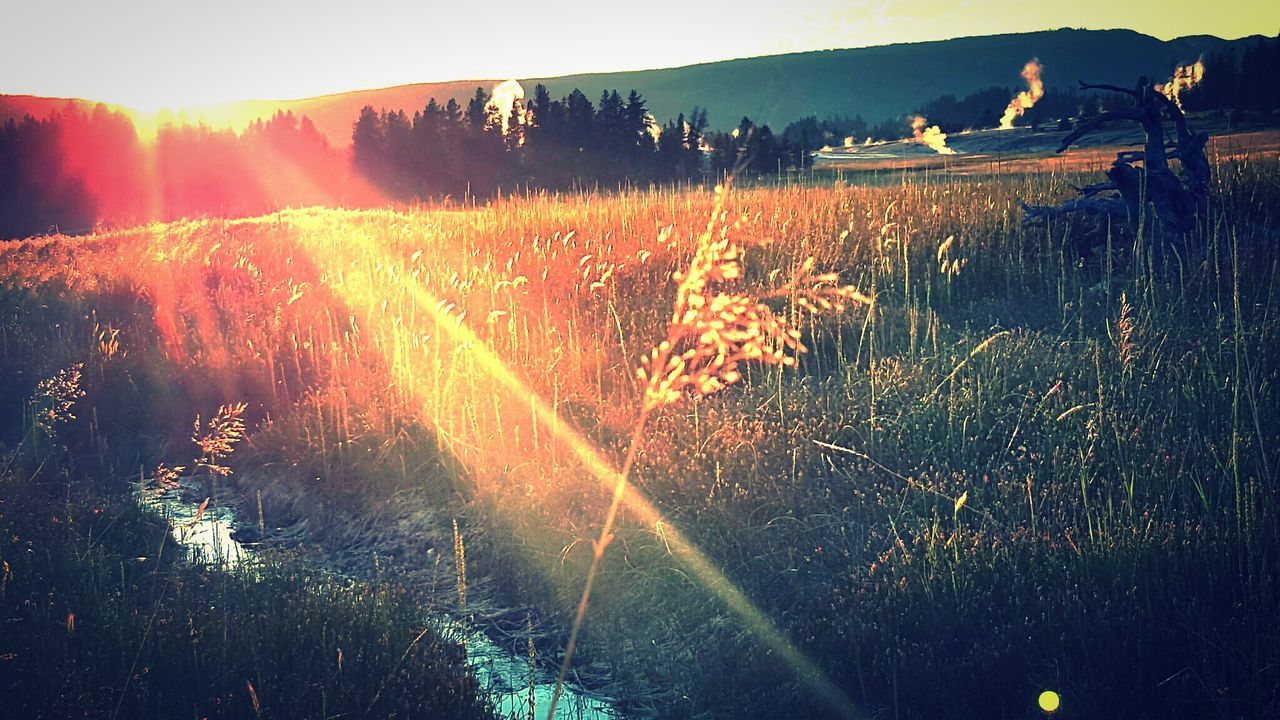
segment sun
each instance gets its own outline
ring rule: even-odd
[[[261,109],[252,107],[254,103],[228,98],[215,92],[203,93],[192,89],[179,92],[154,92],[143,90],[126,94],[123,98],[111,98],[108,102],[109,107],[124,113],[131,119],[140,138],[145,141],[154,140],[163,126],[201,125],[216,129],[227,128],[239,132],[259,117]]]
[[[110,97],[101,97],[96,99],[126,107],[140,113],[157,114],[168,112],[176,115],[186,111],[222,105],[243,99],[227,86],[215,82],[186,79],[179,80],[165,77],[152,77],[150,81],[120,86],[109,92]],[[103,95],[109,94],[104,88]]]
[[[138,114],[157,115],[164,113],[180,113],[189,103],[144,94],[126,97],[118,100],[118,104]]]

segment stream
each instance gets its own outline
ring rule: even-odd
[[[206,497],[200,483],[183,477],[177,485],[159,491],[135,484],[133,496],[139,505],[162,516],[169,522],[172,538],[185,548],[191,561],[232,569],[252,565],[254,551],[234,538],[233,533],[243,526],[232,507],[192,499]],[[468,664],[493,704],[498,716],[504,718],[525,718],[529,717],[530,671],[528,658],[498,645],[482,631],[468,627],[459,619],[443,613],[426,619],[442,636],[464,645]],[[616,720],[621,717],[610,702],[566,682],[556,709],[555,720]],[[535,668],[534,698],[536,719],[546,718],[555,688],[555,676],[541,668]]]

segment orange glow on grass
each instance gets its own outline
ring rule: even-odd
[[[384,244],[364,233],[345,233],[339,246],[329,245],[316,260],[324,264],[328,276],[342,278],[334,290],[348,303],[369,335],[384,339],[378,346],[398,388],[420,406],[454,457],[465,465],[481,493],[493,492],[492,483],[507,484],[517,462],[520,475],[543,479],[543,493],[555,493],[561,485],[569,491],[587,490],[576,481],[585,474],[606,496],[618,488],[619,471],[610,460],[523,380],[419,275],[404,271],[404,261],[389,252]],[[630,483],[622,484],[622,505],[637,523],[662,533],[671,552],[692,574],[709,594],[716,598],[772,651],[780,655],[815,695],[844,717],[859,717],[851,700],[760,611],[723,573]],[[435,347],[428,353],[412,353],[424,331],[385,313],[385,283],[390,278],[405,292],[418,316],[426,319],[426,334]],[[315,231],[322,231],[323,215],[313,215],[301,220]],[[513,432],[515,428],[529,428],[525,434]]]
[[[332,405],[336,418],[317,417],[315,448],[322,453],[334,430],[354,423],[352,412],[393,413],[385,401],[391,396],[417,411],[444,450],[464,467],[480,496],[512,498],[502,511],[517,517],[539,506],[591,505],[608,498],[618,484],[618,470],[611,458],[571,424],[499,354],[483,302],[471,305],[465,318],[449,299],[457,283],[471,282],[480,250],[462,245],[451,249],[458,255],[423,270],[400,238],[437,232],[444,217],[471,223],[473,215],[430,214],[411,226],[397,213],[311,209],[235,221],[184,221],[103,235],[101,244],[80,252],[52,241],[27,246],[32,252],[48,246],[67,253],[67,263],[42,262],[39,268],[75,278],[106,278],[127,284],[151,305],[171,371],[164,380],[183,386],[184,395],[213,405],[233,399],[290,397],[306,389],[302,402],[315,404],[317,416],[325,397],[342,396]],[[797,675],[809,690],[843,717],[860,717],[849,698],[764,613],[634,486],[624,483],[622,501],[627,525],[660,538],[679,565]],[[555,300],[540,308],[535,301],[521,309],[525,317],[499,316],[502,323],[571,322],[557,314],[563,278],[550,278]],[[265,186],[297,182],[287,157],[264,158],[250,182]],[[527,498],[513,497],[511,484],[527,480],[533,491]],[[431,274],[433,268],[456,267],[454,279]],[[598,524],[600,516],[578,518],[579,528]],[[569,366],[593,362],[576,356],[562,359]],[[154,178],[163,184],[165,165],[157,162]],[[596,267],[586,261],[570,266],[573,270]],[[558,361],[538,355],[549,368]]]

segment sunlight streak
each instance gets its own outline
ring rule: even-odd
[[[590,441],[557,415],[556,411],[532,389],[439,297],[430,291],[419,278],[407,274],[399,278],[419,312],[430,314],[437,356],[474,369],[466,379],[472,392],[492,393],[493,421],[511,426],[522,416],[528,417],[551,438],[551,447],[540,447],[542,470],[551,472],[556,451],[564,452],[610,494],[618,484],[618,470]],[[628,483],[623,485],[623,505],[644,525],[655,530],[661,527],[672,554],[689,569],[705,589],[743,622],[765,645],[790,665],[794,672],[824,702],[845,717],[860,718],[851,700],[758,609],[699,549],[668,521],[638,489]],[[383,347],[396,384],[402,388],[410,388],[438,426],[454,438],[466,437],[466,442],[451,441],[455,455],[477,475],[501,474],[503,464],[515,456],[498,427],[482,429],[479,409],[463,410],[456,397],[433,403],[424,385],[440,389],[439,385],[421,382],[418,364]],[[379,258],[372,264],[384,270],[393,266],[396,261],[367,235],[356,233],[345,236],[353,245],[345,259],[337,259],[338,267],[368,266],[370,261],[356,258]],[[349,300],[352,308],[373,307],[378,293],[371,276],[361,272],[344,273],[340,290]],[[365,322],[382,324],[396,339],[396,347],[405,348],[413,343],[405,324],[381,321],[370,312]],[[442,377],[442,368],[432,368],[427,377]]]

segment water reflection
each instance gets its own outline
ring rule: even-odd
[[[234,538],[239,526],[233,508],[212,502],[201,482],[183,476],[178,482],[158,489],[151,484],[135,485],[134,498],[142,506],[157,513],[169,521],[173,538],[186,549],[191,561],[231,568],[245,566],[252,561],[252,551]],[[426,618],[444,636],[465,645],[468,663],[492,701],[499,717],[529,717],[530,669],[528,659],[497,644],[481,631],[466,628],[458,619],[446,616]],[[609,702],[567,684],[556,707],[555,720],[613,720],[619,717]],[[533,686],[534,718],[546,718],[554,691],[554,677],[535,669]],[[242,532],[252,536],[257,528],[245,528]]]

